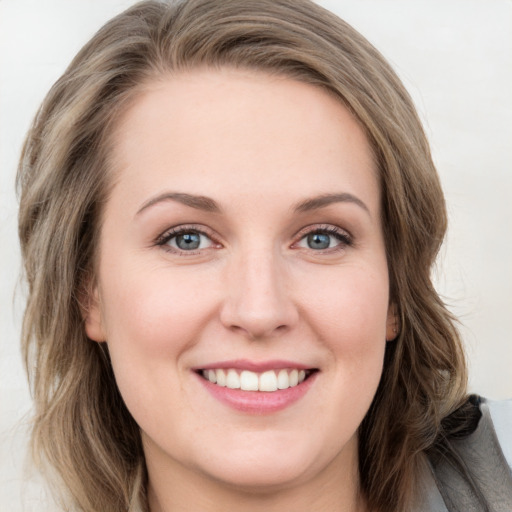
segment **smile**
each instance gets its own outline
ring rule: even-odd
[[[205,369],[200,371],[200,375],[209,382],[218,386],[246,391],[274,392],[280,390],[284,390],[298,386],[312,374],[314,370],[307,370],[294,368],[269,370],[262,372],[256,372],[248,370],[239,370],[232,368],[226,369],[221,368],[217,369]]]
[[[197,367],[193,370],[203,388],[214,398],[238,412],[258,415],[276,413],[291,406],[303,398],[314,385],[320,372],[320,368],[313,368],[297,362],[281,360],[272,360],[255,362],[245,359],[217,362]]]

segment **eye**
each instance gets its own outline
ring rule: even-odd
[[[302,236],[296,246],[300,248],[310,249],[316,251],[324,251],[332,249],[341,248],[351,245],[351,237],[345,232],[333,226],[323,228],[319,228],[311,230]]]
[[[175,228],[163,234],[157,242],[157,244],[173,252],[192,252],[210,248],[215,245],[210,236],[195,228],[181,227],[179,228]]]
[[[200,233],[194,232],[189,232],[175,235],[168,241],[168,245],[185,251],[201,249],[209,246],[209,239],[204,235]]]

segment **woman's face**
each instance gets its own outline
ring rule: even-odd
[[[389,306],[388,273],[380,214],[380,193],[371,151],[362,129],[340,102],[318,87],[256,72],[228,70],[198,70],[152,82],[124,114],[114,138],[114,188],[105,208],[99,248],[97,284],[86,320],[88,337],[108,344],[117,383],[128,409],[140,426],[150,475],[164,470],[178,478],[188,475],[241,488],[302,484],[357,465],[357,429],[369,407],[381,375],[386,338],[391,339],[393,319]]]

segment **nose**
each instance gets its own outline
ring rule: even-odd
[[[254,254],[241,256],[227,269],[225,296],[221,312],[221,321],[225,327],[232,331],[237,331],[252,340],[269,338],[288,331],[297,323],[299,316],[298,310],[291,297],[290,281],[285,264],[276,256],[268,253],[264,254]]]

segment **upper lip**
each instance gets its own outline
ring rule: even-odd
[[[258,373],[275,369],[289,369],[310,370],[314,367],[293,361],[285,360],[252,361],[244,359],[237,359],[235,360],[219,361],[200,366],[193,368],[194,371],[213,369],[231,369],[246,370]]]

